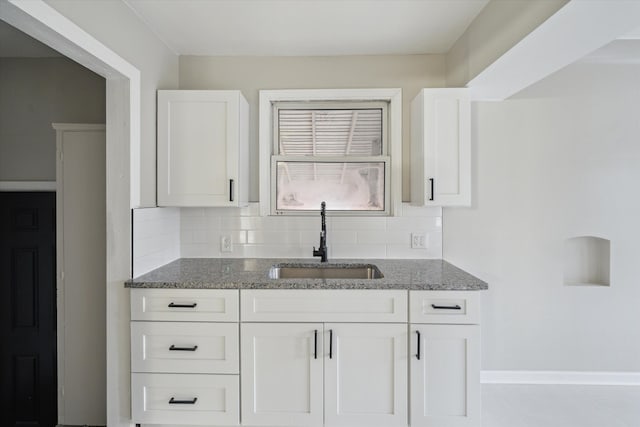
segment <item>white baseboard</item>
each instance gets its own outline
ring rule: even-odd
[[[640,386],[640,372],[592,372],[570,371],[481,371],[481,384],[545,384],[568,385],[619,385]]]

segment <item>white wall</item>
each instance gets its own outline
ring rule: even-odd
[[[640,65],[574,64],[524,91],[514,99],[496,103],[476,103],[473,107],[473,208],[444,209],[444,258],[489,282],[490,289],[483,293],[483,370],[640,371],[640,331],[638,320],[638,303],[640,299],[640,281],[637,266],[640,255],[640,199],[637,192],[640,179]],[[563,248],[565,239],[583,234],[611,239],[611,286],[563,286]]]
[[[258,97],[260,89],[300,89],[365,88],[403,88],[403,139],[402,143],[403,159],[402,199],[408,201],[410,197],[409,169],[410,165],[410,103],[422,87],[443,87],[445,82],[444,55],[381,55],[377,56],[305,57],[214,57],[180,56],[180,89],[239,89],[249,102],[251,126],[249,136],[250,166],[250,201],[259,201],[258,138]]]
[[[65,57],[49,58],[6,58],[0,58],[0,181],[56,181],[55,144],[56,136],[51,124],[55,122],[88,123],[105,123],[105,79]]]
[[[124,2],[113,1],[46,0],[47,3],[127,61],[141,71],[141,148],[139,169],[141,178],[140,187],[140,206],[150,207],[156,205],[156,89],[174,89],[178,87],[178,57],[168,49],[134,13]]]

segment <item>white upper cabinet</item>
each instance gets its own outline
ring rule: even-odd
[[[207,206],[230,207],[246,206],[248,201],[248,122],[249,110],[248,103],[238,90],[163,90],[158,92],[158,133],[158,206]]]
[[[411,109],[411,202],[416,205],[455,206],[471,206],[470,106],[469,90],[464,88],[423,89],[412,102]]]

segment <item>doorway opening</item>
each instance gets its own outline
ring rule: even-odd
[[[26,2],[9,0],[0,2],[0,19],[17,28],[106,79],[106,216],[107,220],[106,229],[106,293],[107,425],[112,426],[129,426],[129,370],[128,315],[126,310],[120,310],[129,306],[129,295],[123,284],[131,275],[131,219],[130,207],[138,201],[139,171],[137,167],[132,175],[132,164],[139,164],[140,124],[140,71],[62,15],[44,1],[37,0]]]

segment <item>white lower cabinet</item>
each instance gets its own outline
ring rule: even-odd
[[[207,290],[136,289],[132,294],[132,420],[139,424],[291,427],[480,427],[480,356],[479,301],[477,293],[456,291],[342,290]]]
[[[407,324],[325,324],[325,337],[328,341],[329,349],[325,348],[324,371],[325,425],[345,427],[356,426],[402,427],[407,425]]]
[[[242,424],[264,426],[359,426],[401,427],[407,425],[407,324],[254,323],[242,325]]]
[[[480,391],[480,329],[479,324],[480,302],[478,293],[467,291],[409,291],[410,349],[410,426],[415,427],[481,427]]]
[[[323,325],[319,323],[257,323],[241,325],[242,345],[241,361],[242,369],[242,421],[243,425],[268,426],[323,426],[323,374],[322,341]]]
[[[418,325],[413,324],[410,329],[412,338],[410,379],[411,409],[410,426],[441,427],[463,427],[480,426],[480,384],[479,380],[480,364],[480,336],[479,325],[424,324]]]
[[[142,372],[200,373],[239,374],[238,354],[239,348],[237,323],[206,323],[184,322],[132,322],[131,327],[132,343],[131,354],[132,372]]]
[[[134,422],[145,424],[225,425],[224,426],[238,425],[239,415],[239,387],[237,375],[204,375],[182,374],[149,374],[133,373],[132,378],[132,407]]]
[[[232,290],[133,289],[131,301],[131,381],[132,421],[137,424],[233,426],[240,424],[239,355],[239,291]]]

